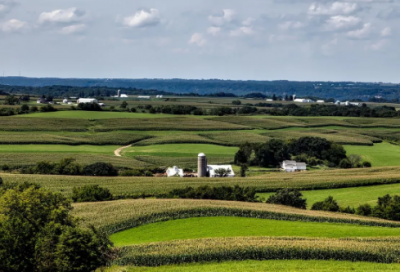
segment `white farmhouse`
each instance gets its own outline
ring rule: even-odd
[[[303,171],[307,170],[307,167],[306,163],[299,162],[287,160],[282,162],[282,169],[286,172],[290,172]]]
[[[314,101],[310,99],[296,98],[298,99],[294,99],[294,102],[301,103],[313,103]]]
[[[173,166],[175,167],[169,168],[167,169],[166,173],[168,177],[184,177],[184,174],[183,169],[179,169],[177,166]]]
[[[230,178],[236,177],[235,176],[235,174],[233,170],[231,165],[207,165],[207,170],[209,173],[209,177],[212,178],[219,177],[215,172],[215,170],[220,169],[224,169],[228,171],[230,173],[226,176]]]

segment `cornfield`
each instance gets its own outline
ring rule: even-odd
[[[111,234],[141,225],[170,220],[197,217],[231,216],[291,221],[340,223],[364,225],[371,226],[400,227],[400,222],[395,222],[374,218],[338,213],[333,213],[298,209],[285,206],[256,203],[226,201],[204,200],[169,199],[148,199],[144,200],[123,200],[110,202],[84,203],[74,204],[74,209],[73,213],[84,220],[82,225],[94,225],[109,234]]]
[[[236,237],[234,238],[221,238],[175,241],[131,246],[122,248],[120,254],[120,258],[114,262],[118,265],[155,266],[203,262],[210,262],[253,260],[286,260],[290,259],[305,260],[319,260],[358,261],[384,263],[400,263],[400,238],[370,239],[333,239],[311,238],[281,237],[282,238],[259,237]]]

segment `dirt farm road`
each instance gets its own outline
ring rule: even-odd
[[[130,147],[133,145],[129,145],[127,146],[121,147],[115,150],[114,152],[115,156],[120,157],[122,157],[121,152],[125,149]]]

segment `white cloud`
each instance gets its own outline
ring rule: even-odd
[[[360,10],[360,8],[357,3],[336,2],[335,2],[328,5],[325,3],[314,3],[310,6],[308,10],[308,14],[313,15],[349,15],[354,13]]]
[[[381,40],[369,46],[368,49],[375,51],[379,51],[385,47],[387,43],[387,40]]]
[[[356,27],[361,23],[361,19],[357,17],[353,16],[348,16],[336,15],[338,16],[333,16],[328,19],[327,22],[328,28],[336,30],[347,29]]]
[[[41,24],[48,23],[53,23],[68,24],[72,23],[81,22],[82,21],[85,14],[85,12],[80,10],[76,8],[70,8],[68,9],[62,9],[54,10],[49,12],[45,12],[41,13],[39,17],[39,21]]]
[[[338,44],[338,40],[336,38],[323,45],[322,46],[321,48],[322,54],[329,56],[333,55]]]
[[[284,30],[295,29],[299,29],[305,26],[304,25],[302,22],[296,21],[287,21],[279,25],[279,29],[280,28]]]
[[[358,39],[362,39],[368,37],[371,33],[371,24],[369,23],[365,23],[362,28],[356,30],[350,31],[347,34],[348,37]]]
[[[25,22],[16,19],[12,19],[8,21],[1,24],[0,25],[0,30],[4,32],[19,32],[27,28],[28,24]]]
[[[86,25],[84,24],[74,24],[76,25],[72,25],[64,27],[60,30],[61,35],[62,34],[74,34],[81,33],[86,29]]]
[[[191,37],[188,43],[190,44],[194,44],[200,47],[204,46],[207,42],[203,35],[204,34],[198,33],[194,33]]]
[[[211,34],[212,35],[216,36],[221,33],[221,27],[218,27],[212,26],[207,29],[207,33]]]
[[[250,17],[248,18],[242,22],[242,25],[247,26],[251,26],[256,20],[253,18]]]
[[[12,0],[0,0],[0,16],[5,14],[9,12],[16,4],[16,2]]]
[[[211,23],[215,26],[221,26],[225,24],[225,23],[229,23],[233,21],[236,18],[237,12],[231,9],[223,9],[222,14],[221,16],[214,16],[210,15],[208,18]]]
[[[149,27],[158,25],[161,21],[161,17],[159,11],[153,8],[149,10],[141,10],[134,14],[134,15],[127,17],[124,18],[122,24],[128,27],[139,28]]]
[[[230,36],[234,37],[247,35],[251,35],[255,33],[252,27],[243,26],[231,31],[230,32]]]
[[[391,28],[389,27],[385,27],[387,28],[382,29],[381,34],[382,37],[386,37],[391,36]]]

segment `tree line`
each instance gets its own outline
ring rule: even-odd
[[[332,167],[336,167],[348,159],[345,151],[342,145],[329,141],[323,138],[315,137],[302,137],[298,139],[283,140],[279,139],[272,139],[265,143],[246,143],[241,145],[238,152],[235,154],[234,163],[237,165],[243,165],[265,167],[278,167],[284,160],[296,159],[300,162],[304,162],[312,166],[323,164]]]

